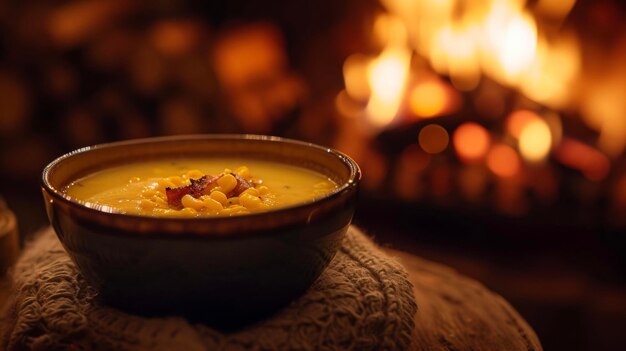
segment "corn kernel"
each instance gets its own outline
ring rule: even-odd
[[[147,210],[151,210],[155,208],[153,207],[156,207],[156,203],[152,201],[146,199],[142,199],[139,203],[139,206],[143,209]]]
[[[256,188],[258,191],[260,195],[265,195],[269,192],[269,188],[267,186],[261,185]]]
[[[194,170],[189,170],[186,175],[188,178],[193,179],[198,179],[205,175],[199,170],[197,169],[192,169]]]
[[[178,212],[181,215],[187,217],[194,217],[197,215],[197,211],[195,209],[188,207],[186,207],[184,208]]]
[[[164,178],[165,179],[159,179],[158,182],[158,187],[160,190],[164,190],[169,187],[170,188],[176,188],[177,186],[169,180]]]
[[[247,214],[251,212],[243,206],[236,205],[238,206],[232,206],[228,208],[223,209],[220,213],[220,214],[225,215],[236,215]]]
[[[239,198],[240,198],[240,204],[249,209],[255,209],[259,208],[261,204],[261,200],[259,197],[251,195],[250,193],[242,193]]]
[[[226,204],[228,200],[225,194],[220,191],[214,191],[210,193],[210,198],[222,204],[222,205]]]
[[[256,197],[260,196],[260,193],[257,189],[253,188],[248,188],[239,195],[241,196],[245,194],[248,194]]]
[[[239,205],[239,197],[230,197],[232,198],[228,198],[227,202],[229,206],[235,205]]]
[[[142,189],[142,195],[145,197],[151,197],[155,195],[156,194],[156,190],[153,188],[149,187]]]
[[[223,209],[223,207],[221,203],[213,199],[209,196],[204,195],[200,197],[201,200],[204,206],[205,207],[209,210],[214,211],[219,211]]]
[[[167,217],[176,216],[179,211],[168,209],[159,208],[155,208],[153,211],[154,214],[160,216]]]
[[[160,206],[164,207],[168,205],[168,204],[164,197],[162,197],[155,195],[150,200],[157,205]]]
[[[178,176],[171,176],[167,178],[169,181],[175,184],[177,185],[175,186],[182,186],[185,182],[185,181],[182,177]]]
[[[217,182],[220,187],[222,192],[224,193],[228,193],[234,189],[237,185],[237,181],[233,175],[229,174],[225,174],[224,176],[220,177],[217,181]]]
[[[246,166],[241,166],[235,170],[235,173],[247,180],[251,179],[250,178],[250,172],[248,167]]]
[[[187,194],[182,197],[181,201],[182,205],[186,208],[192,208],[196,210],[198,210],[205,206],[204,205],[203,201],[196,199],[190,195]]]

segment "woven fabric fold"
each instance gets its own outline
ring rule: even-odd
[[[305,294],[266,320],[242,330],[226,334],[201,324],[192,324],[181,317],[147,318],[132,315],[100,304],[97,293],[82,277],[65,252],[51,229],[47,229],[28,245],[13,271],[14,291],[11,302],[1,321],[0,349],[17,350],[182,350],[190,351],[213,350],[403,350],[410,345],[416,307],[411,284],[403,267],[381,251],[357,228],[351,226],[340,250],[329,266]]]

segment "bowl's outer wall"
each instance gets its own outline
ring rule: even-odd
[[[147,239],[140,236],[121,233],[114,228],[108,228],[91,222],[77,221],[68,213],[48,202],[48,211],[51,216],[51,222],[64,247],[87,280],[98,289],[108,302],[135,312],[151,314],[189,313],[200,312],[216,317],[225,318],[259,315],[282,305],[305,291],[320,274],[330,261],[340,246],[353,214],[352,208],[347,207],[306,226],[281,228],[271,232],[229,239],[204,240],[191,237],[180,240],[171,234]]]
[[[98,211],[61,197],[47,186],[43,187],[46,209],[50,220],[61,242],[86,279],[97,288],[108,302],[135,312],[150,314],[182,313],[212,317],[207,321],[214,324],[229,324],[228,319],[243,320],[270,312],[304,292],[328,264],[340,246],[353,215],[359,179],[358,168],[357,177],[342,191],[314,203],[259,215],[212,219],[172,220],[150,217],[126,216]],[[125,162],[165,155],[182,155],[192,151],[197,155],[219,152],[226,144],[229,153],[284,160],[323,172],[343,184],[355,173],[344,160],[319,148],[310,148],[305,145],[256,140],[220,140],[196,138],[179,142],[170,139],[109,148],[98,148],[68,157],[49,169],[47,176],[51,186],[60,189],[76,177],[109,165],[122,157]]]

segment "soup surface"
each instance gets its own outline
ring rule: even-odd
[[[275,162],[241,158],[182,158],[178,159],[147,161],[108,168],[72,182],[64,190],[66,194],[89,205],[95,205],[105,211],[144,215],[185,217],[238,215],[264,211],[307,202],[330,193],[337,188],[337,184],[322,174],[303,168]]]

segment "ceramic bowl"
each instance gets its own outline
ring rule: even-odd
[[[309,143],[275,137],[248,135],[193,135],[142,139],[91,146],[63,155],[49,164],[43,171],[41,184],[48,217],[62,244],[84,277],[99,291],[104,303],[145,315],[183,315],[216,325],[227,326],[255,320],[271,313],[303,293],[320,274],[338,251],[353,215],[360,178],[359,166],[346,155],[334,150]],[[104,211],[72,198],[63,192],[64,187],[76,179],[111,166],[153,159],[184,157],[209,157],[213,155],[250,157],[301,166],[325,174],[339,185],[338,189],[319,199],[293,206],[261,213],[229,217],[172,218],[132,215]]]

